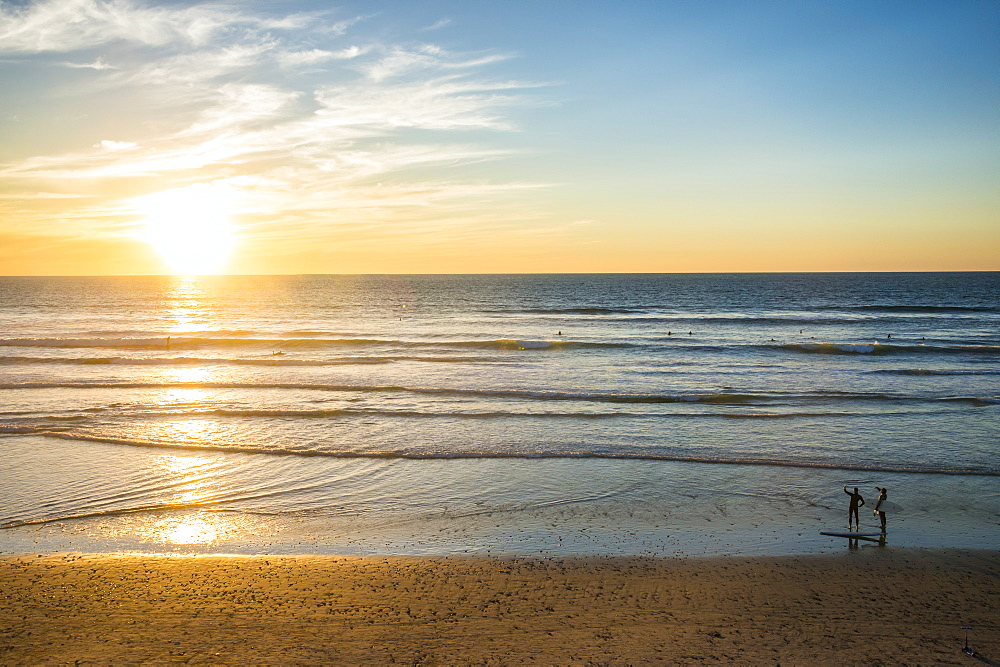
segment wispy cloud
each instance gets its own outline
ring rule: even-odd
[[[217,5],[197,5],[185,8],[160,8],[137,5],[125,0],[48,0],[22,6],[0,5],[0,53],[70,52],[89,47],[120,41],[149,45],[162,45],[178,41],[194,44],[204,44],[221,30],[243,21],[232,9]]]
[[[99,144],[95,145],[95,148],[99,147],[107,151],[120,151],[133,150],[139,146],[134,142],[130,142],[106,140],[102,140]]]
[[[66,67],[78,69],[85,69],[102,70],[115,69],[115,67],[107,63],[102,58],[98,58],[94,61],[89,63],[83,63],[65,62],[64,64]]]
[[[287,51],[279,52],[277,56],[279,63],[286,67],[308,66],[322,63],[333,60],[346,60],[356,58],[362,54],[362,48],[355,46],[333,51],[316,49],[297,51]]]
[[[524,86],[516,83],[493,83],[469,82],[456,77],[447,76],[427,80],[409,81],[391,85],[358,84],[325,88],[315,93],[320,107],[316,115],[333,119],[337,122],[357,126],[379,127],[384,129],[415,127],[440,130],[470,128],[485,128],[509,131],[513,126],[499,113],[502,107],[517,103],[517,98],[511,92]]]
[[[97,96],[113,91],[116,99],[135,104],[139,117],[116,134],[110,129],[89,151],[76,149],[33,156],[0,166],[10,190],[76,193],[84,182],[104,182],[103,191],[149,192],[199,182],[224,182],[241,194],[246,218],[282,237],[302,221],[344,220],[344,211],[362,211],[383,225],[394,219],[391,212],[434,205],[445,219],[449,205],[460,219],[464,202],[538,186],[530,183],[464,183],[452,171],[434,178],[432,170],[504,158],[511,151],[484,143],[489,134],[517,129],[507,112],[525,101],[530,84],[491,77],[490,70],[508,57],[497,53],[456,53],[435,44],[388,44],[355,30],[359,19],[338,17],[325,12],[272,16],[252,13],[247,5],[196,4],[155,6],[123,0],[48,0],[19,8],[0,3],[0,54],[79,54],[81,64],[61,63],[73,68],[93,70],[85,87],[71,92],[93,105]],[[109,196],[99,207],[107,223],[128,210],[128,203]],[[389,188],[374,185],[380,178],[395,183]],[[97,226],[91,209],[80,214]],[[115,186],[129,181],[142,186]]]
[[[422,29],[423,31],[428,32],[439,30],[452,24],[454,22],[449,18],[444,18],[431,25],[427,26]]]
[[[362,68],[369,78],[376,82],[429,71],[438,71],[450,69],[471,69],[505,60],[507,56],[496,54],[470,58],[456,57],[436,45],[424,44],[417,48],[396,47],[389,50],[385,55],[374,62],[364,64]]]

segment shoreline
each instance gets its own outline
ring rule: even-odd
[[[848,547],[840,538],[821,536],[820,531],[847,529],[847,501],[841,485],[888,488],[906,511],[888,516],[888,547],[991,549],[1000,543],[994,479],[899,474],[883,478],[844,479],[834,473],[808,474],[782,469],[739,469],[702,464],[561,461],[504,462],[408,462],[370,466],[309,464],[292,472],[243,465],[231,471],[229,458],[142,455],[109,446],[62,451],[11,439],[13,469],[33,470],[29,485],[43,480],[30,503],[11,492],[8,519],[43,521],[0,529],[0,555],[48,553],[143,553],[329,555],[497,556],[502,557],[595,555],[671,557],[799,555],[842,552]],[[94,486],[111,493],[127,467],[164,473],[170,484],[166,494],[175,499],[197,487],[209,495],[237,489],[236,497],[185,507],[146,505],[133,498],[99,505],[92,514],[75,512],[82,500],[67,498],[68,509],[46,507],[42,499],[59,497],[74,486],[80,467],[86,468]],[[250,491],[273,478],[306,489],[305,494],[257,498]],[[330,497],[308,480],[346,478],[355,479]],[[871,512],[861,512],[862,528],[873,531],[880,526]],[[207,478],[196,470],[222,464],[223,471]]]
[[[770,664],[785,663],[959,662],[971,659],[961,651],[968,626],[970,645],[988,659],[1000,660],[1000,550],[888,548],[797,556],[619,557],[347,556],[75,554],[0,556],[0,627],[0,663],[75,662],[316,663],[437,664],[739,662]]]

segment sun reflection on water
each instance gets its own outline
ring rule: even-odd
[[[171,504],[182,505],[200,504],[211,500],[217,496],[218,491],[214,474],[217,467],[216,462],[207,457],[185,455],[166,455],[161,460],[160,464],[162,477],[169,482],[174,491],[174,497],[170,500]]]
[[[181,403],[192,403],[199,402],[206,398],[206,393],[204,389],[195,387],[169,387],[163,393],[161,399],[165,405]],[[195,383],[200,381],[190,378],[203,376],[203,373],[189,373],[170,371],[167,378],[174,382],[189,383]],[[183,369],[197,371],[200,369]]]
[[[176,420],[160,425],[160,437],[174,440],[178,444],[193,444],[202,443],[210,439],[215,432],[214,423],[205,419],[192,418],[188,419]]]
[[[165,498],[166,504],[177,507],[189,507],[207,504],[218,500],[221,492],[218,480],[220,461],[214,457],[188,454],[167,454],[158,457],[156,464],[158,475],[164,484],[169,486],[171,496]],[[224,530],[224,524],[213,514],[200,511],[196,513],[161,518],[148,527],[147,539],[178,545],[207,544],[216,541]]]
[[[170,291],[166,305],[167,331],[175,333],[190,332],[206,328],[205,320],[211,315],[205,306],[206,294],[198,279],[194,277],[179,277]]]
[[[193,544],[206,544],[216,541],[220,535],[219,527],[202,516],[188,516],[164,521],[159,526],[160,537],[163,541],[178,545]]]
[[[199,414],[213,405],[216,398],[213,388],[201,386],[218,380],[217,369],[200,365],[192,357],[202,357],[203,338],[219,326],[204,281],[197,277],[176,277],[161,304],[161,321],[166,337],[164,351],[154,351],[155,356],[165,356],[177,362],[156,368],[156,372],[164,386],[153,390],[150,409],[164,419],[153,419],[143,425],[149,440],[183,446],[196,446],[216,442],[220,436],[219,425],[210,415]],[[241,532],[242,523],[228,513],[206,508],[225,501],[232,490],[226,482],[225,461],[211,454],[179,453],[159,456],[155,464],[156,477],[162,484],[164,506],[172,510],[168,513],[151,519],[143,532],[146,540],[168,545],[209,545]]]

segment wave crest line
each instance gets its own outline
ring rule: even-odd
[[[763,458],[730,458],[625,452],[431,452],[381,451],[360,452],[356,451],[271,450],[249,447],[218,445],[199,445],[138,441],[70,433],[42,431],[36,435],[71,440],[97,442],[137,447],[280,456],[320,457],[338,459],[441,460],[493,459],[502,460],[586,460],[664,461],[668,462],[801,468],[891,473],[932,474],[955,476],[973,476],[1000,477],[1000,470],[988,470],[965,468],[923,468],[915,466],[903,466],[786,460]]]

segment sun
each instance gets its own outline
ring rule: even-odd
[[[159,253],[170,270],[175,274],[188,275],[216,274],[223,269],[236,243],[229,217],[232,213],[234,194],[229,187],[212,184],[199,184],[145,196],[136,201],[145,221],[145,229],[139,235]]]

